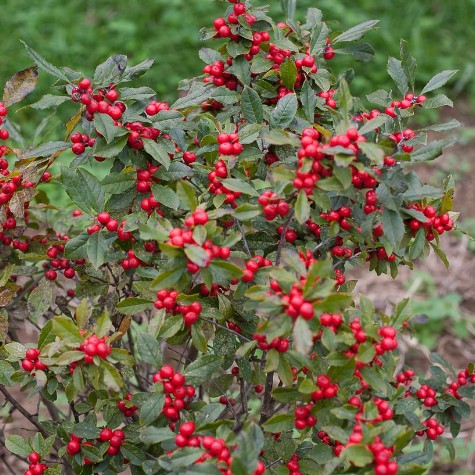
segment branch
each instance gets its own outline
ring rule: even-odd
[[[271,393],[273,388],[274,378],[274,371],[270,371],[267,375],[265,387],[264,399],[261,412],[260,425],[264,422],[269,419],[269,418],[272,413],[273,399]]]
[[[252,258],[252,254],[248,245],[244,230],[240,222],[236,217],[234,220],[240,232],[242,237],[243,243],[244,248],[247,254]]]
[[[278,266],[280,265],[280,261],[283,248],[286,242],[286,238],[285,236],[289,225],[293,219],[294,215],[294,210],[291,210],[291,211],[288,216],[283,225],[283,226],[280,239],[278,246],[276,257],[275,265]]]
[[[252,341],[252,340],[245,336],[225,326],[204,317],[200,316],[200,319],[209,323],[223,330],[227,331],[240,338],[248,342]]]

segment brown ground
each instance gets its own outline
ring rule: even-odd
[[[439,295],[449,292],[456,292],[462,296],[461,308],[467,319],[467,339],[461,340],[453,335],[449,318],[437,344],[437,351],[458,369],[463,369],[469,361],[474,361],[475,349],[475,287],[470,277],[475,275],[475,260],[473,251],[468,251],[468,237],[457,238],[453,236],[443,238],[442,247],[448,257],[451,264],[448,271],[432,253],[427,263],[420,263],[416,268],[430,273],[436,281]],[[443,157],[432,164],[422,166],[419,170],[428,182],[440,176],[440,171],[454,172],[457,179],[454,209],[461,212],[461,220],[475,217],[475,118],[466,104],[461,101],[455,108],[444,111],[441,123],[456,117],[464,126],[465,130],[461,135],[461,141],[445,153]],[[399,275],[394,281],[389,277],[366,272],[361,269],[352,273],[359,279],[356,291],[371,297],[378,308],[390,310],[392,304],[407,296],[418,296],[416,285],[408,288],[411,270],[402,268]],[[1,459],[7,454],[1,443],[7,433],[28,434],[32,429],[14,412],[9,419],[7,409],[2,407],[4,402],[0,394],[0,475],[23,473],[24,464],[18,464],[12,457],[8,456],[8,464],[15,469],[11,473]],[[447,457],[438,458],[430,474],[435,475],[466,475],[475,473],[475,451],[469,450],[467,455],[455,465],[447,462]],[[414,338],[404,338],[401,342],[400,347],[405,363],[423,370],[427,369],[429,352]],[[465,444],[475,443],[475,417],[465,423],[458,438]],[[16,397],[32,413],[36,413],[37,403],[36,398],[28,399],[23,393],[16,393]],[[25,341],[34,341],[34,335],[25,335]]]

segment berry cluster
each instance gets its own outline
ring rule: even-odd
[[[113,348],[107,343],[108,337],[105,336],[100,338],[95,335],[92,335],[83,341],[79,347],[79,350],[85,352],[84,361],[88,364],[94,364],[94,356],[97,356],[101,359],[106,359],[110,354]]]
[[[141,122],[135,122],[129,123],[129,122],[124,125],[130,132],[128,136],[128,145],[133,149],[138,150],[142,150],[144,146],[142,138],[156,140],[160,134],[159,130],[153,127],[144,126]]]
[[[65,246],[64,244],[53,244],[47,249],[46,254],[49,258],[49,262],[44,262],[42,266],[46,269],[45,276],[47,280],[54,281],[58,276],[58,271],[62,269],[64,277],[70,279],[75,278],[76,272],[72,265],[81,265],[85,263],[85,259],[81,258],[74,261],[63,257]],[[62,241],[68,241],[70,236],[57,234],[58,239]],[[45,240],[41,242],[47,242]]]
[[[422,95],[417,96],[410,93],[405,95],[404,99],[400,101],[392,101],[391,105],[385,109],[385,113],[393,118],[397,117],[397,113],[395,112],[395,108],[403,110],[422,104],[426,100],[426,96]]]
[[[411,153],[414,149],[414,146],[406,144],[403,142],[413,139],[417,134],[411,129],[406,129],[401,132],[397,132],[388,136],[388,138],[392,140],[399,146],[401,146],[402,150],[407,153]]]
[[[302,473],[300,470],[300,464],[299,462],[300,458],[298,454],[293,454],[289,461],[286,464],[286,468],[290,471],[289,475],[302,475]]]
[[[228,133],[220,133],[217,138],[218,144],[218,150],[221,155],[237,155],[241,154],[243,150],[243,146],[239,141],[239,135],[236,133],[226,134]]]
[[[198,321],[200,314],[202,310],[202,306],[200,302],[196,301],[188,305],[181,305],[177,304],[176,300],[178,296],[178,292],[174,290],[170,290],[162,289],[155,294],[157,298],[154,303],[155,308],[160,309],[165,309],[167,313],[177,314],[180,313],[183,315],[184,322],[187,327]]]
[[[336,395],[339,388],[337,384],[332,383],[329,377],[324,374],[317,376],[316,383],[319,389],[318,389],[311,394],[312,400],[315,402],[322,399],[328,399],[332,398]]]
[[[320,217],[325,220],[331,223],[334,222],[338,223],[340,228],[347,231],[353,228],[353,225],[347,219],[351,217],[352,213],[351,207],[344,206],[338,209],[333,210],[328,213],[320,213]]]
[[[152,176],[159,168],[150,163],[147,164],[147,169],[143,169],[137,168],[136,172],[137,176],[136,183],[136,190],[140,193],[147,193],[151,191],[151,186],[153,181],[157,181],[158,180]],[[156,205],[150,206],[154,208],[159,205],[158,204]]]
[[[253,338],[257,343],[257,345],[261,350],[266,351],[273,349],[280,353],[285,353],[289,348],[289,339],[281,337],[277,337],[273,338],[271,342],[267,344],[267,339],[265,334],[254,333]]]
[[[81,134],[80,132],[74,132],[70,137],[71,142],[73,144],[71,148],[72,152],[76,155],[80,155],[85,152],[86,147],[93,147],[96,139],[92,138],[85,134]]]
[[[283,294],[282,297],[282,303],[285,308],[285,312],[294,319],[296,319],[300,316],[306,320],[311,320],[315,315],[315,311],[312,302],[306,300],[303,296],[303,284],[306,282],[298,282],[293,284],[291,290],[287,295]]]
[[[415,433],[419,436],[426,434],[428,439],[432,440],[436,440],[438,436],[441,436],[445,431],[444,427],[434,418],[431,418],[421,423],[428,428],[425,430],[418,431]]]
[[[372,190],[368,190],[366,193],[365,198],[365,204],[363,208],[363,212],[368,215],[376,211],[377,209],[376,205],[378,202],[378,197],[376,191]]]
[[[229,3],[234,3],[233,12],[227,17],[227,21],[223,18],[216,18],[213,23],[213,26],[216,31],[214,38],[229,38],[233,41],[240,41],[240,35],[234,32],[239,30],[232,28],[233,25],[239,25],[238,17],[242,15],[244,16],[246,22],[251,25],[256,21],[256,17],[246,12],[246,7],[244,3],[234,1]]]
[[[130,394],[127,394],[124,400],[122,400],[118,401],[117,406],[119,410],[123,413],[125,417],[132,417],[134,414],[138,409],[138,407],[134,405],[130,402],[132,398],[132,394],[128,393]]]
[[[215,195],[225,194],[226,197],[225,202],[226,204],[230,204],[234,207],[237,207],[235,200],[243,193],[235,191],[232,191],[226,188],[223,184],[218,178],[228,178],[228,170],[226,164],[223,160],[219,160],[215,165],[214,170],[208,174],[208,179],[210,183],[209,188],[210,193],[217,194]]]
[[[165,103],[167,102],[162,102],[154,100],[147,105],[145,109],[145,113],[150,116],[151,116],[155,115],[164,110],[169,110],[170,108],[169,104]]]
[[[378,436],[373,443],[368,446],[368,447],[373,454],[374,462],[374,471],[375,475],[396,475],[398,471],[398,466],[396,461],[391,460],[393,456],[394,452],[394,447],[388,447],[383,444],[379,436]]]
[[[24,370],[29,373],[35,370],[41,370],[43,371],[48,369],[46,365],[40,361],[39,357],[40,351],[36,348],[29,348],[26,352],[25,357],[22,361],[21,365]]]
[[[101,444],[105,442],[109,443],[106,452],[108,455],[113,456],[119,453],[121,445],[125,442],[125,435],[124,431],[120,429],[112,430],[108,428],[102,429],[98,438],[94,442]],[[81,445],[89,447],[93,447],[94,443],[90,441],[83,442],[83,439],[71,434],[71,437],[66,447],[66,453],[72,457],[81,451]],[[86,456],[83,461],[87,465],[91,465],[93,464]]]
[[[205,262],[201,266],[190,260],[188,260],[187,266],[187,270],[193,274],[199,273],[200,268],[204,268],[208,267],[212,259],[228,259],[230,255],[230,248],[225,246],[220,247],[212,243],[211,239],[207,239],[201,246],[208,256]],[[169,240],[166,242],[170,245],[183,248],[187,245],[200,246],[193,238],[193,231],[188,229],[174,228],[169,232]],[[205,216],[202,214],[198,216]]]
[[[298,239],[298,234],[296,230],[290,228],[286,228],[285,231],[284,237],[286,242],[293,243]],[[284,233],[284,228],[282,225],[277,228],[277,233],[280,239],[282,236],[283,231]]]
[[[304,405],[297,406],[294,411],[295,419],[294,425],[296,429],[302,430],[307,427],[311,427],[315,426],[317,422],[317,418],[312,415],[311,411],[314,405],[309,403]]]
[[[96,113],[106,114],[115,121],[119,120],[122,116],[126,109],[125,103],[118,101],[119,97],[115,84],[111,84],[106,88],[100,89],[95,92],[91,86],[92,84],[90,78],[84,78],[71,90],[71,97],[74,102],[80,102],[87,107],[86,108],[85,119],[92,122]]]
[[[317,94],[321,98],[325,99],[325,104],[332,109],[336,109],[337,108],[337,104],[335,100],[334,101],[333,96],[336,91],[337,90],[329,90],[327,91],[323,91]]]
[[[238,86],[238,82],[236,78],[232,74],[225,72],[225,63],[219,60],[211,64],[206,65],[203,69],[203,73],[208,75],[202,81],[206,83],[212,82],[216,87],[224,86],[231,90],[236,90]],[[233,60],[230,56],[227,60],[227,64],[228,66],[232,65]]]
[[[185,385],[186,381],[185,377],[183,374],[176,372],[170,365],[164,365],[153,377],[153,382],[156,383],[160,382],[163,386],[164,393],[166,394],[164,406],[162,412],[167,419],[173,423],[177,422],[180,417],[180,411],[187,407],[188,404],[195,395],[195,388],[190,385]]]
[[[396,378],[397,383],[398,387],[400,385],[409,386],[412,382],[415,375],[414,371],[410,369],[405,369],[402,373],[398,374]]]
[[[352,184],[355,188],[359,189],[366,188],[370,188],[374,189],[378,184],[377,179],[365,170],[360,170],[353,166],[350,166],[352,177]],[[376,168],[373,168],[374,173],[379,176],[380,170]],[[375,203],[366,203],[367,205],[370,204],[377,204]]]
[[[426,221],[420,221],[415,218],[407,220],[406,223],[413,232],[417,232],[421,227],[425,229],[426,235],[426,240],[431,241],[434,239],[436,234],[440,235],[447,231],[453,230],[454,224],[448,213],[437,214],[437,210],[432,206],[425,206],[417,204],[413,204],[408,206],[409,209],[414,209],[420,212],[422,212],[427,219]]]
[[[30,462],[29,467],[24,473],[24,475],[41,475],[49,468],[45,463],[41,463],[41,457],[39,453],[35,452],[31,452],[28,456],[28,461]]]
[[[438,392],[433,388],[426,384],[423,384],[415,393],[416,397],[423,401],[424,406],[429,407],[437,406],[438,402],[436,398]]]
[[[319,320],[321,325],[325,327],[329,327],[332,331],[336,333],[336,332],[343,322],[343,318],[341,314],[336,313],[334,314],[324,313],[320,315]]]
[[[264,218],[269,221],[275,220],[276,216],[284,217],[289,213],[290,209],[290,205],[286,202],[276,197],[278,196],[277,193],[267,190],[258,198],[258,202],[263,208]]]
[[[260,268],[272,266],[272,261],[263,257],[259,255],[255,255],[253,258],[246,261],[245,266],[241,280],[244,282],[250,282],[254,280],[254,275]]]

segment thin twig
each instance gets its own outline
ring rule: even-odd
[[[291,210],[282,227],[282,230],[281,235],[276,254],[276,258],[275,265],[279,267],[283,248],[285,245],[286,241],[286,237],[285,237],[288,227],[290,224],[294,216],[294,210]]]
[[[249,247],[245,234],[244,230],[240,222],[236,217],[234,220],[238,229],[240,232],[242,237],[243,243],[244,248],[247,254],[252,258],[252,254]]]
[[[251,339],[229,328],[214,321],[201,316],[200,315],[200,320],[206,321],[207,322],[221,329],[233,334],[234,335],[248,342],[249,342],[253,341]]]

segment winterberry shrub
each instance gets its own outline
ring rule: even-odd
[[[15,75],[7,84],[0,108],[1,170],[0,389],[9,404],[39,430],[31,439],[9,434],[6,447],[25,463],[25,475],[120,473],[130,467],[132,474],[368,474],[385,475],[425,473],[436,441],[453,453],[452,441],[470,410],[464,398],[474,396],[475,369],[470,362],[457,373],[440,356],[432,355],[431,377],[422,378],[399,362],[397,337],[410,329],[411,307],[407,299],[394,306],[390,316],[378,311],[367,297],[354,295],[355,282],[346,273],[354,265],[395,276],[402,265],[412,267],[432,250],[447,262],[439,244],[442,235],[454,228],[457,214],[451,211],[454,182],[449,176],[440,189],[422,183],[411,165],[437,158],[452,139],[429,141],[426,133],[447,130],[454,122],[413,131],[407,124],[417,111],[450,104],[449,98],[433,92],[449,80],[454,71],[439,72],[421,91],[414,91],[416,62],[401,41],[401,59],[389,58],[388,71],[397,86],[395,92],[379,90],[362,99],[351,95],[352,72],[339,70],[338,57],[348,53],[358,61],[370,60],[374,50],[360,39],[378,23],[370,20],[344,32],[332,31],[316,8],[308,11],[306,22],[274,23],[264,10],[236,0],[230,0],[224,15],[202,31],[202,38],[216,39],[217,49],[202,48],[203,76],[182,82],[182,96],[173,104],[163,103],[149,87],[132,88],[129,83],[152,67],[151,60],[130,67],[125,56],[112,56],[90,75],[54,66],[26,46],[36,65]],[[13,147],[7,109],[34,89],[39,70],[55,77],[54,91],[33,106],[54,109],[69,101],[78,109],[66,126],[65,139],[26,149]],[[39,414],[29,414],[11,394],[17,388],[39,397]],[[57,182],[70,198],[70,207],[56,206],[47,193]],[[26,342],[18,329],[17,315],[39,332],[36,342]],[[97,175],[106,166],[109,171],[102,180]],[[422,451],[413,448],[422,439]]]

